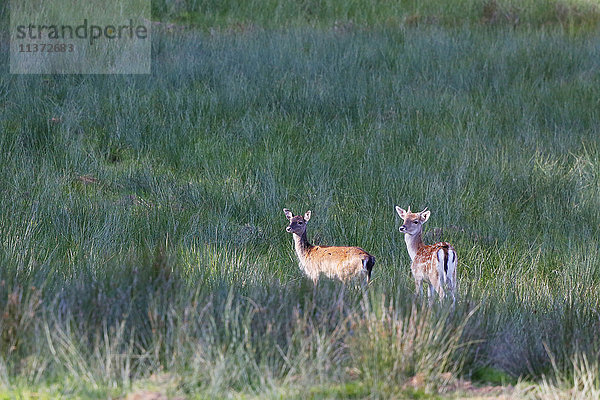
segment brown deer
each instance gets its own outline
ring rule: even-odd
[[[409,206],[408,212],[396,205],[395,209],[404,222],[398,230],[405,235],[405,240],[408,252],[412,261],[411,268],[415,282],[417,295],[422,295],[422,281],[429,283],[428,292],[430,304],[433,300],[433,292],[437,292],[441,300],[445,297],[444,285],[452,296],[454,306],[456,299],[457,275],[457,255],[453,246],[446,242],[441,242],[430,245],[425,245],[422,239],[423,224],[429,219],[431,212],[426,209],[417,213],[412,213]]]
[[[303,215],[294,216],[290,210],[284,209],[284,213],[289,221],[289,225],[286,229],[286,231],[293,234],[295,250],[299,260],[301,268],[308,277],[312,279],[314,284],[317,284],[320,274],[324,274],[329,278],[336,278],[345,282],[357,276],[366,275],[367,283],[370,281],[371,274],[375,261],[375,257],[358,247],[318,246],[311,245],[307,240],[306,229],[306,225],[311,217],[311,210],[308,211]]]

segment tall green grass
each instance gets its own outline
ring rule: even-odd
[[[568,37],[559,32],[426,27],[411,29],[297,29],[245,32],[155,32],[153,76],[8,76],[6,63],[0,81],[0,265],[0,380],[9,393],[25,396],[31,388],[72,397],[119,395],[166,375],[170,392],[193,396],[303,397],[306,386],[315,397],[419,395],[408,384],[414,376],[423,380],[423,390],[434,394],[457,379],[475,377],[482,368],[540,382],[540,394],[566,389],[572,375],[585,380],[585,390],[597,390],[597,381],[587,379],[598,359],[599,270],[598,259],[600,184],[599,138],[600,58],[597,33]],[[429,309],[414,298],[408,257],[393,206],[432,209],[427,231],[453,243],[459,253],[459,302],[453,314],[442,304]],[[377,257],[373,282],[366,293],[349,286],[339,302],[341,283],[323,279],[315,291],[298,268],[282,208],[313,212],[308,235],[316,243],[361,246]]]
[[[524,1],[504,0],[466,0],[446,2],[431,0],[420,1],[408,0],[395,1],[381,0],[372,1],[364,0],[339,1],[333,0],[251,0],[247,1],[229,0],[159,0],[152,3],[153,18],[199,27],[207,30],[223,28],[243,31],[264,28],[299,27],[307,26],[330,27],[342,31],[356,25],[366,27],[389,27],[427,25],[455,26],[470,25],[522,27],[536,27],[557,26],[569,32],[575,32],[597,28],[600,18],[600,8],[596,2],[585,0],[553,0],[549,1],[531,0]]]

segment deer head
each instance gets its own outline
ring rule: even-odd
[[[426,207],[423,211],[416,213],[412,213],[409,206],[408,211],[406,211],[398,206],[395,207],[395,208],[400,217],[404,220],[403,225],[399,229],[400,232],[410,235],[416,235],[422,233],[422,227],[425,222],[429,219],[431,213]]]
[[[306,223],[310,220],[311,214],[310,210],[305,213],[304,216],[299,215],[294,217],[292,213],[289,209],[283,209],[285,214],[290,223],[286,229],[287,232],[297,234],[295,235],[301,236],[305,233],[306,229]]]

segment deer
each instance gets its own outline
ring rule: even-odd
[[[457,255],[453,246],[446,242],[440,242],[430,245],[425,245],[422,238],[423,226],[428,220],[432,213],[425,208],[422,212],[412,213],[409,206],[408,212],[396,205],[395,210],[403,220],[403,225],[399,228],[400,232],[405,234],[405,241],[411,261],[411,269],[415,282],[417,296],[422,296],[423,280],[428,284],[428,291],[429,303],[432,304],[434,291],[439,295],[440,301],[444,298],[446,293],[444,287],[446,286],[452,297],[452,306],[456,301],[457,275]]]
[[[300,267],[304,272],[313,281],[315,288],[322,273],[331,279],[336,278],[345,283],[355,277],[361,276],[366,276],[367,285],[370,282],[372,269],[375,263],[375,257],[359,247],[325,246],[316,246],[309,243],[306,232],[306,226],[311,217],[311,210],[307,211],[303,216],[299,215],[295,216],[289,209],[283,209],[286,217],[289,221],[286,231],[293,234],[295,251],[299,260]]]

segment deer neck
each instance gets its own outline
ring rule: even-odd
[[[414,235],[405,234],[405,241],[410,258],[413,260],[420,249],[425,246],[422,237],[422,231]]]
[[[304,260],[308,252],[308,250],[313,246],[308,242],[306,232],[304,232],[301,236],[294,233],[293,235],[295,247],[295,250],[300,260]]]

